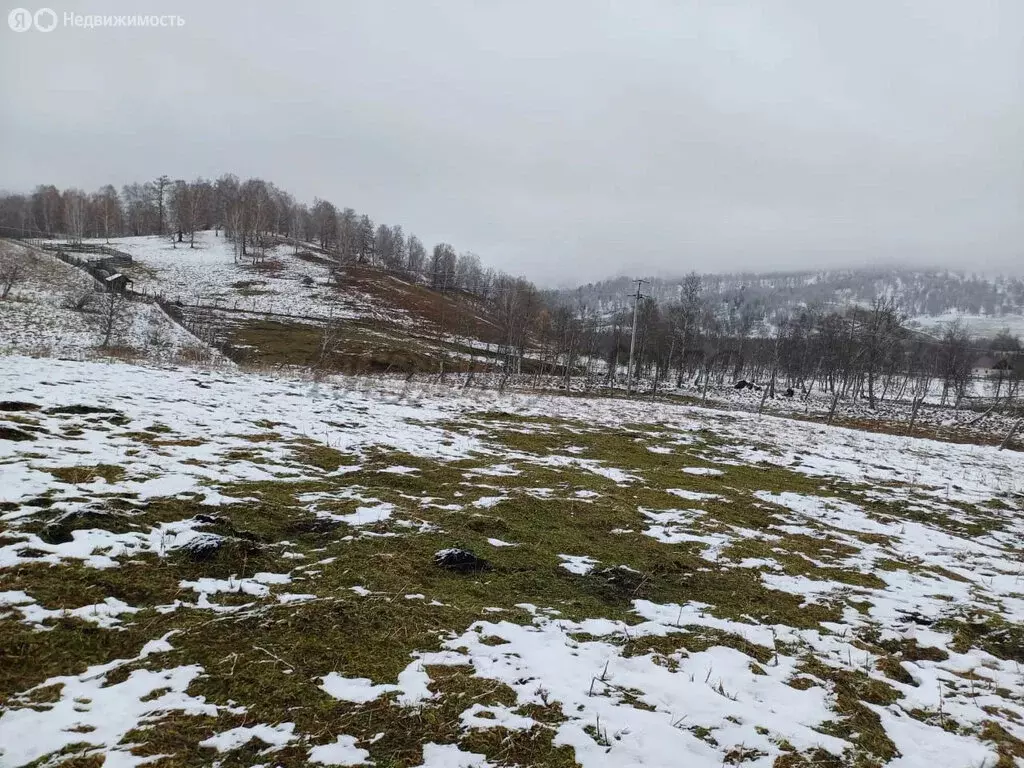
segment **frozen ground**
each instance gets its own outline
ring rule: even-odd
[[[391,380],[321,381],[9,357],[0,368],[0,649],[14,663],[0,668],[0,764],[15,766],[96,757],[111,765],[137,765],[163,757],[181,765],[584,766],[1002,768],[1024,765],[1024,592],[1024,455],[682,405],[404,386]],[[488,562],[484,569],[459,574],[436,567],[432,554],[447,547],[468,548]]]
[[[405,317],[399,310],[381,306],[369,296],[353,289],[338,290],[328,285],[329,269],[323,262],[304,260],[295,256],[292,246],[280,246],[269,249],[259,262],[254,264],[251,256],[236,256],[233,244],[225,237],[212,231],[196,232],[195,249],[186,243],[174,243],[168,237],[150,236],[116,238],[110,241],[110,246],[133,256],[132,266],[123,270],[132,276],[136,290],[161,295],[172,301],[213,306],[223,310],[324,319],[331,316],[336,320],[366,318],[399,322]]]
[[[45,253],[5,241],[0,246],[16,255],[25,266],[26,278],[15,285],[7,299],[0,301],[0,353],[14,352],[79,358],[106,354],[99,349],[104,337],[104,295],[96,293],[97,284],[88,274]],[[150,360],[169,360],[187,352],[193,361],[212,354],[198,340],[175,323],[157,305],[140,302],[124,302],[110,344],[122,354]],[[74,303],[84,297],[91,297],[90,305],[81,310],[73,309]]]

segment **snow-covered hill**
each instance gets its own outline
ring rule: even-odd
[[[223,309],[321,319],[331,317],[338,319],[376,318],[398,323],[408,320],[401,310],[376,302],[368,295],[357,290],[335,290],[331,285],[330,267],[326,259],[297,256],[293,246],[281,245],[267,249],[257,258],[238,254],[233,243],[212,231],[196,233],[194,249],[187,243],[177,243],[171,238],[156,236],[116,238],[110,240],[110,246],[132,256],[133,264],[121,270],[133,277],[135,290],[190,304],[212,305]]]
[[[478,301],[458,293],[441,293],[381,269],[341,263],[318,253],[312,244],[280,244],[242,255],[233,242],[213,230],[196,233],[194,247],[167,237],[151,236],[85,240],[83,249],[102,247],[131,257],[130,264],[117,263],[116,270],[132,279],[131,290],[145,299],[162,301],[180,324],[208,344],[244,362],[309,366],[319,359],[330,335],[335,352],[328,356],[328,367],[349,370],[436,370],[442,357],[448,359],[447,368],[457,368],[472,360],[486,365],[497,356],[497,328]],[[55,241],[44,246],[75,254],[76,245]],[[102,258],[100,254],[85,252],[83,257]]]
[[[700,275],[703,297],[713,306],[746,303],[754,307],[767,326],[779,313],[786,314],[811,305],[833,310],[848,305],[868,306],[879,297],[892,297],[909,317],[925,327],[939,327],[960,316],[976,336],[993,335],[1007,326],[1017,333],[1024,331],[1024,278],[968,274],[946,270],[929,270],[864,268],[856,270],[827,270],[784,273],[779,272],[722,274],[708,273]],[[630,297],[635,291],[635,283],[623,277],[559,291],[563,297],[572,301],[583,301],[607,314],[631,306]],[[649,278],[643,292],[661,301],[673,301],[679,298],[683,279]]]
[[[111,354],[151,360],[171,360],[185,355],[193,361],[217,356],[170,318],[156,304],[125,301],[118,306],[107,349],[99,349],[106,337],[105,295],[96,291],[100,287],[89,274],[56,258],[50,254],[7,241],[0,243],[4,256],[21,264],[21,275],[6,299],[0,302],[0,354],[15,352],[68,357],[84,357]]]

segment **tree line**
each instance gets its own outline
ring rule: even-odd
[[[700,275],[705,292],[725,302],[738,298],[760,307],[762,317],[782,311],[795,311],[806,305],[824,305],[841,306],[852,303],[868,306],[879,298],[895,297],[903,309],[912,316],[934,316],[948,313],[984,314],[993,317],[1024,314],[1024,279],[1018,276],[988,276],[941,269],[914,269],[895,267],[886,269],[870,268],[852,270],[830,269],[787,272],[748,272]],[[585,285],[567,292],[581,296],[607,311],[627,304],[632,290],[630,280],[624,276]],[[672,300],[682,287],[682,279],[648,278],[647,293],[660,300]]]
[[[782,396],[806,397],[815,392],[831,398],[833,416],[839,401],[856,397],[874,410],[884,401],[905,400],[919,406],[933,393],[943,405],[960,406],[981,384],[981,393],[998,407],[1018,408],[1024,371],[1021,339],[1005,330],[991,339],[973,339],[959,322],[948,325],[938,339],[924,335],[907,326],[907,315],[893,298],[878,298],[869,306],[851,304],[841,308],[812,306],[793,311],[780,310],[764,321],[761,307],[736,298],[723,302],[718,294],[706,291],[702,277],[694,273],[685,278],[677,295],[669,301],[643,297],[637,307],[636,338],[633,368],[627,371],[632,333],[633,310],[626,308],[602,314],[582,296],[551,291],[533,329],[546,370],[569,376],[583,373],[603,379],[605,384],[634,380],[653,393],[669,388],[696,387],[702,398],[712,386],[756,385],[763,398]],[[984,373],[975,368],[987,359]]]
[[[773,289],[812,282],[798,276],[750,277],[749,283],[735,283],[730,277],[690,275],[669,285],[660,282],[637,306],[636,348],[632,370],[626,371],[632,332],[632,307],[591,284],[572,291],[540,291],[529,281],[484,267],[476,253],[459,253],[447,242],[429,248],[399,225],[375,224],[369,216],[319,198],[307,206],[270,182],[226,174],[215,180],[173,180],[166,176],[116,189],[109,184],[91,194],[42,184],[30,194],[0,195],[0,228],[64,235],[71,240],[137,235],[165,235],[194,248],[196,232],[212,229],[231,239],[237,258],[260,261],[271,248],[290,242],[303,249],[315,249],[337,262],[389,270],[444,294],[461,294],[476,304],[492,325],[508,370],[519,371],[528,356],[533,372],[602,378],[609,386],[623,379],[640,380],[653,390],[694,384],[703,390],[742,381],[763,382],[767,396],[792,390],[794,395],[819,390],[836,399],[862,396],[872,409],[883,400],[907,398],[917,402],[936,385],[944,402],[959,405],[968,394],[974,366],[982,354],[989,351],[1010,362],[987,378],[996,400],[1011,404],[1019,397],[1022,361],[1020,340],[1007,332],[989,341],[972,340],[961,326],[953,325],[939,338],[927,337],[909,328],[903,308],[890,291],[866,303],[840,291],[847,302],[773,303],[764,299]],[[462,315],[440,322],[445,334],[472,337],[479,330]]]
[[[61,190],[53,185],[40,185],[28,194],[0,193],[0,234],[64,238],[75,243],[90,238],[154,235],[170,236],[177,242],[195,247],[197,231],[211,230],[230,239],[237,260],[262,261],[271,249],[292,242],[296,251],[314,249],[341,265],[361,265],[386,270],[441,293],[463,295],[496,321],[500,343],[517,369],[528,344],[528,331],[541,304],[539,292],[531,281],[484,266],[479,256],[471,251],[460,252],[444,241],[429,248],[415,234],[407,234],[401,225],[375,224],[370,216],[317,197],[311,204],[299,202],[288,192],[261,178],[241,179],[229,172],[214,180],[200,178],[189,181],[162,175],[148,182],[104,186],[90,194],[75,188]],[[461,327],[454,316],[441,322],[446,332],[473,335],[474,327]]]
[[[288,241],[312,245],[343,263],[371,265],[401,273],[440,292],[461,291],[484,299],[513,282],[522,291],[525,281],[483,266],[479,256],[469,251],[458,253],[452,245],[442,242],[428,249],[417,236],[405,233],[401,225],[376,224],[369,216],[318,198],[309,206],[270,182],[257,178],[242,180],[230,173],[217,179],[173,180],[165,174],[149,182],[125,184],[120,191],[109,184],[90,194],[74,187],[62,191],[53,185],[39,185],[31,194],[0,194],[0,228],[10,233],[62,236],[73,242],[85,239],[148,235],[170,235],[194,248],[196,232],[206,230],[222,231],[234,244],[238,258],[262,259],[270,248]]]

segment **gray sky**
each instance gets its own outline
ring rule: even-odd
[[[1024,270],[1024,1],[1012,0],[749,0],[732,2],[547,0],[263,2],[51,2],[57,14],[174,13],[185,19],[183,28],[57,28],[50,33],[0,30],[0,187],[24,191],[41,182],[88,189],[155,177],[213,177],[225,171],[267,178],[306,202],[318,195],[419,235],[429,245],[441,240],[480,254],[485,263],[550,284],[570,284],[618,274],[681,274],[689,270],[774,269],[890,263],[935,264],[978,270]]]

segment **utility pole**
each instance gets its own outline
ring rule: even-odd
[[[629,361],[627,372],[627,394],[631,394],[633,383],[633,369],[635,345],[636,341],[637,324],[639,301],[644,297],[641,292],[641,286],[648,281],[636,279],[637,289],[634,298],[634,306],[632,328]]]

